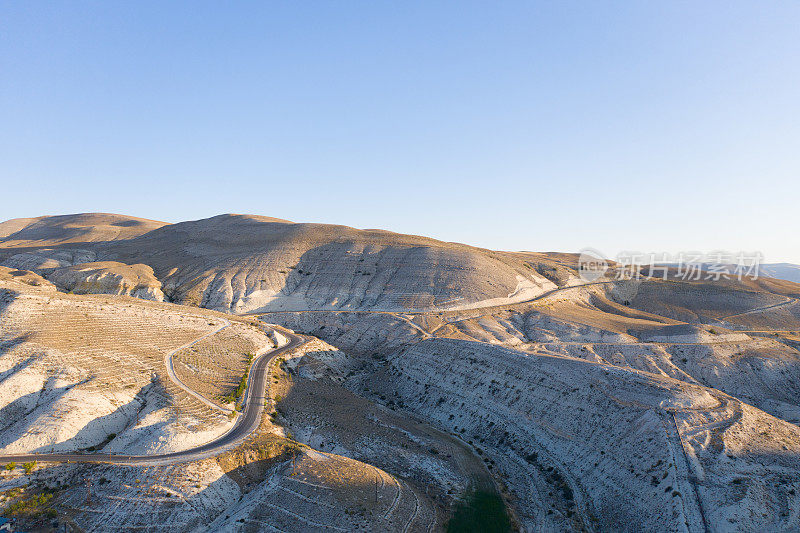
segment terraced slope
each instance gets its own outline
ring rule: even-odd
[[[780,295],[754,292],[750,286],[724,286],[715,292],[713,284],[681,286],[671,282],[650,287],[616,283],[566,289],[530,303],[425,315],[334,313],[274,313],[268,319],[320,336],[358,359],[341,385],[378,403],[416,415],[460,436],[482,454],[497,479],[507,484],[519,523],[529,530],[713,531],[792,530],[800,524],[797,493],[800,468],[800,355],[793,331],[800,329],[800,322],[784,307],[770,307],[786,300]],[[772,334],[747,330],[738,313],[751,313],[758,308],[759,326],[792,327]],[[318,421],[312,433],[331,435]],[[345,446],[348,439],[342,436],[332,442]],[[681,313],[692,322],[677,320]]]
[[[118,453],[124,451],[131,453],[180,450],[204,442],[226,430],[232,424],[228,417],[211,409],[168,379],[164,357],[181,346],[222,328],[228,321],[207,311],[186,309],[129,298],[71,296],[13,280],[0,282],[0,392],[0,447],[4,453],[57,452],[78,450],[92,447]],[[241,377],[247,365],[239,361],[230,363],[227,372]],[[236,350],[235,342],[221,338],[218,343]],[[262,331],[259,344],[271,346],[271,341]]]
[[[212,401],[233,389],[247,367],[250,353],[260,353],[273,342],[251,318],[227,320],[214,312],[112,296],[75,296],[58,293],[45,285],[28,284],[36,277],[10,276],[0,282],[0,421],[2,453],[52,453],[82,451],[88,459],[94,451],[123,455],[162,453],[199,445],[229,428],[231,421],[166,379],[165,355],[172,354],[181,380]],[[287,530],[379,528],[389,531],[430,531],[441,525],[442,508],[415,485],[373,465],[344,456],[312,450],[278,435],[282,430],[265,418],[252,446],[247,444],[214,461],[198,461],[178,466],[40,465],[29,475],[18,471],[0,478],[0,503],[44,495],[52,496],[60,509],[69,509],[67,521],[85,530],[106,531],[109,527],[160,528],[170,530],[205,529],[212,521],[214,530],[260,530],[269,525]],[[293,452],[291,457],[278,453],[258,455],[264,439]],[[254,471],[262,472],[252,480],[244,479]],[[24,490],[5,490],[21,483]],[[35,521],[24,522],[30,527],[42,525]],[[268,462],[264,470],[255,463]]]
[[[72,510],[76,525],[94,531],[109,523],[138,529],[252,531],[366,530],[439,531],[476,489],[501,496],[513,525],[527,531],[795,531],[800,527],[800,284],[768,279],[710,282],[604,280],[579,286],[575,254],[495,252],[413,236],[242,215],[226,215],[162,227],[116,241],[89,227],[63,239],[16,240],[2,250],[7,268],[0,268],[0,286],[11,288],[1,311],[0,392],[6,392],[2,444],[12,449],[86,446],[111,449],[160,450],[224,425],[232,406],[225,403],[262,336],[240,313],[249,312],[316,338],[270,362],[264,403],[268,416],[244,444],[215,458],[175,467],[48,466],[29,476],[16,472],[0,479],[0,490],[28,479],[28,488],[68,485],[53,501]],[[168,299],[227,313],[136,300],[123,296],[72,296],[50,285],[84,287],[83,272],[101,276],[147,274]],[[165,379],[165,354],[201,335],[202,340],[173,354],[174,373],[185,389]],[[89,472],[107,479],[89,498],[76,488]],[[31,223],[16,221],[2,231],[36,237],[18,229]],[[78,413],[80,400],[96,407]]]

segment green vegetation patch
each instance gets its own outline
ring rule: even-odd
[[[512,531],[510,521],[504,503],[499,494],[487,491],[476,491],[456,507],[446,529],[448,533],[479,533],[503,533]]]
[[[244,374],[241,379],[236,389],[223,398],[224,403],[233,403],[238,401],[245,392],[247,385],[247,380],[254,356],[251,352],[247,354],[248,359]]]
[[[46,516],[50,517],[55,515],[55,510],[50,507],[49,504],[54,495],[52,492],[42,492],[28,498],[22,499],[15,502],[6,507],[2,513],[3,515],[18,518],[37,518]]]

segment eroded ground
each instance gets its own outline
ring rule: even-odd
[[[61,452],[147,454],[192,448],[228,431],[235,422],[248,365],[282,341],[268,324],[281,324],[309,337],[301,349],[271,360],[265,418],[246,442],[213,458],[176,464],[123,465],[58,463],[20,464],[1,472],[0,505],[32,529],[46,529],[54,519],[78,531],[138,530],[157,531],[439,531],[479,493],[498,497],[513,528],[529,531],[797,531],[800,527],[800,292],[795,284],[766,280],[721,283],[605,280],[582,287],[569,254],[508,254],[392,234],[233,216],[144,231],[129,242],[115,242],[115,226],[54,241],[45,220],[10,241],[0,271],[0,452]],[[195,307],[130,298],[127,294],[200,306]],[[113,295],[66,295],[70,285],[78,292],[109,292]],[[232,312],[259,311],[251,317],[235,316]]]

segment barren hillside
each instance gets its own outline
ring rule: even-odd
[[[266,409],[245,438],[210,458],[136,464],[40,464],[27,474],[19,466],[0,477],[0,505],[15,505],[43,495],[79,529],[101,532],[119,526],[166,531],[436,531],[482,517],[500,531],[798,531],[800,522],[800,284],[770,278],[711,281],[579,279],[576,254],[495,251],[388,232],[233,214],[169,225],[112,215],[82,215],[10,221],[0,227],[0,366],[0,452],[151,454],[199,448],[240,424],[245,403]],[[263,396],[252,396],[254,378],[267,383]],[[262,355],[267,363],[263,375],[252,369]]]
[[[166,224],[162,222],[121,215],[100,213],[85,213],[72,215],[46,216],[34,218],[16,219],[0,222],[0,249],[7,248],[48,247],[70,245],[82,243],[96,243],[113,240],[134,238]]]
[[[208,219],[159,227],[136,220],[109,222],[106,215],[80,215],[63,222],[44,218],[0,242],[0,253],[6,256],[4,266],[36,271],[55,279],[67,279],[71,285],[88,285],[95,281],[88,272],[81,278],[74,268],[68,276],[57,270],[76,266],[78,272],[87,272],[86,262],[109,261],[150,266],[170,301],[235,313],[283,309],[298,310],[324,308],[401,310],[470,307],[488,302],[525,301],[557,286],[553,282],[511,255],[415,236],[321,224],[296,224],[272,218],[246,215],[222,215]],[[104,231],[114,224],[124,224],[127,231],[125,239]],[[124,292],[120,281],[88,292]],[[145,228],[153,229],[135,238],[126,238]],[[104,225],[97,227],[91,224],[100,216]]]

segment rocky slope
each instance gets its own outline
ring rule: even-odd
[[[164,295],[161,289],[161,284],[155,276],[151,267],[140,264],[129,265],[115,262],[91,262],[54,269],[45,274],[48,280],[64,290],[78,294],[114,294],[130,296],[147,300],[164,301]]]
[[[385,309],[390,310],[462,308],[530,299],[557,286],[516,256],[415,236],[321,224],[296,224],[276,219],[246,215],[222,215],[208,219],[159,227],[136,219],[96,222],[98,215],[82,215],[71,218],[51,217],[35,221],[0,242],[0,259],[4,258],[3,265],[47,274],[51,268],[78,267],[56,277],[79,286],[75,273],[91,268],[84,264],[112,260],[120,270],[125,265],[145,265],[151,267],[170,301],[234,313],[284,309]],[[106,284],[109,293],[129,293],[122,281],[110,275],[102,283],[95,279],[86,281],[98,289]],[[126,231],[114,233],[119,226]]]
[[[128,451],[132,453],[187,448],[223,432],[231,425],[228,418],[212,411],[180,390],[166,377],[165,356],[172,350],[223,325],[222,319],[199,312],[131,299],[105,297],[78,297],[28,285],[13,279],[0,284],[0,452],[17,453],[78,450],[93,447],[114,452]]]
[[[381,404],[419,416],[460,436],[483,455],[497,477],[509,486],[510,502],[525,530],[724,531],[790,531],[798,526],[797,476],[800,468],[800,388],[800,354],[791,331],[765,336],[741,331],[746,325],[726,323],[720,316],[781,302],[782,295],[755,294],[748,288],[683,287],[667,284],[639,290],[628,283],[610,284],[564,290],[530,304],[439,314],[433,317],[391,314],[361,316],[356,313],[274,313],[268,319],[319,335],[362,361],[342,385]],[[768,308],[758,322],[800,329],[800,322],[782,309]],[[677,317],[690,318],[692,323],[678,322]]]
[[[246,444],[215,459],[175,467],[47,466],[28,478],[17,471],[0,480],[0,488],[68,485],[53,501],[71,509],[77,526],[100,532],[106,523],[155,530],[287,531],[332,530],[440,531],[476,489],[498,496],[515,528],[528,531],[797,531],[800,526],[800,286],[782,279],[619,281],[608,278],[582,285],[575,254],[491,251],[390,232],[235,215],[170,225],[96,215],[74,217],[15,221],[0,225],[0,287],[6,292],[0,307],[0,445],[9,450],[99,448],[123,452],[175,449],[225,430],[227,418],[217,412],[265,335],[253,320],[231,315],[258,311],[263,323],[278,323],[317,338],[271,366],[268,416]],[[164,379],[164,352],[223,323],[225,316],[238,324],[175,354],[175,373],[210,402],[210,406]],[[87,475],[107,479],[89,500],[76,488]],[[172,304],[142,301],[127,296],[171,300]],[[69,295],[65,292],[104,292],[110,295]]]

